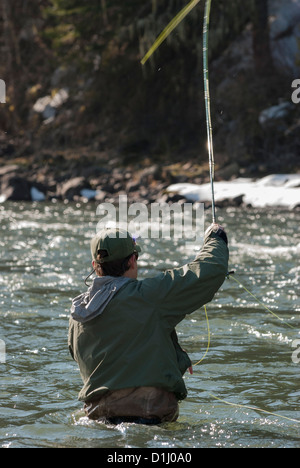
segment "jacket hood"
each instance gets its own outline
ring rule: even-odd
[[[71,315],[74,320],[83,323],[87,322],[102,314],[109,303],[115,295],[130,279],[122,277],[114,277],[106,276],[104,277],[99,277],[95,278],[92,285],[87,292],[78,296],[72,300]]]

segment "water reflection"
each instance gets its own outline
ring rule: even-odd
[[[1,311],[0,338],[6,342],[7,359],[5,364],[0,364],[0,447],[231,447],[300,447],[299,425],[279,418],[263,415],[247,409],[229,407],[211,398],[210,394],[241,404],[260,407],[299,420],[299,366],[291,361],[293,339],[299,339],[299,241],[295,234],[299,226],[300,213],[228,209],[218,212],[220,222],[224,223],[229,233],[231,253],[231,267],[246,286],[280,316],[294,325],[296,330],[291,330],[261,309],[259,305],[233,282],[227,280],[213,303],[208,305],[211,334],[211,346],[207,358],[185,380],[190,395],[181,405],[181,414],[178,422],[153,428],[130,425],[111,427],[87,421],[77,398],[81,383],[77,367],[70,358],[67,348],[67,334],[70,299],[83,289],[83,280],[90,271],[89,241],[97,226],[96,205],[12,204],[0,205],[0,303]],[[145,277],[190,260],[196,252],[186,249],[184,242],[163,241],[147,239],[143,243],[143,254],[140,259],[140,277]],[[207,348],[207,332],[204,310],[198,310],[178,327],[178,334],[183,347],[188,350],[193,362],[199,361]]]

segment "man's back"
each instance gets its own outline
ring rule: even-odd
[[[84,384],[78,398],[86,402],[105,395],[109,391],[115,391],[128,388],[149,387],[161,388],[173,393],[178,400],[185,399],[187,392],[182,375],[188,367],[189,360],[186,354],[175,346],[172,336],[174,329],[186,316],[212,300],[215,294],[222,284],[228,271],[228,249],[225,241],[212,232],[205,240],[205,244],[196,260],[180,268],[167,271],[155,277],[142,280],[128,279],[114,295],[100,315],[82,323],[70,317],[69,346],[72,355],[78,363]],[[180,359],[187,363],[184,370],[179,363]]]

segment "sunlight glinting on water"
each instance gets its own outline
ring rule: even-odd
[[[180,406],[180,419],[175,423],[149,429],[127,425],[112,427],[87,421],[77,398],[81,383],[77,366],[70,358],[67,347],[68,318],[71,298],[85,290],[83,279],[90,271],[91,262],[89,244],[97,225],[96,206],[91,204],[45,205],[8,204],[0,207],[1,226],[0,231],[0,301],[2,320],[0,328],[0,339],[5,341],[7,353],[6,364],[0,364],[1,377],[0,446],[5,447],[72,447],[76,446],[101,447],[238,447],[299,446],[299,424],[243,408],[233,408],[211,398],[210,394],[237,404],[255,406],[299,420],[299,364],[292,362],[292,343],[299,338],[299,241],[293,237],[299,223],[299,212],[266,212],[248,209],[246,218],[241,209],[221,210],[218,214],[228,233],[231,254],[230,265],[239,280],[277,314],[296,328],[290,329],[265,311],[234,282],[227,279],[212,303],[207,305],[211,334],[211,345],[207,356],[200,366],[195,366],[193,375],[186,374],[185,381],[190,395]],[[185,247],[185,240],[140,239],[143,251],[139,261],[141,278],[156,274],[168,267],[176,267],[192,259],[197,251]],[[199,309],[178,326],[179,340],[194,362],[199,361],[205,352],[207,345],[207,330],[204,309]]]

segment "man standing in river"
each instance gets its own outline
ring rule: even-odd
[[[186,316],[211,301],[223,283],[228,271],[228,250],[226,233],[221,226],[214,224],[207,230],[203,247],[194,261],[180,268],[171,269],[154,277],[138,281],[138,256],[141,250],[128,232],[117,229],[106,229],[91,240],[93,267],[97,275],[88,291],[73,299],[69,330],[69,348],[72,356],[78,364],[84,385],[79,395],[79,400],[85,402],[85,411],[90,419],[101,420],[114,424],[125,422],[148,424],[158,424],[165,421],[175,421],[179,413],[178,402],[187,396],[183,375],[192,364],[188,356],[181,348],[178,342],[175,328]]]

